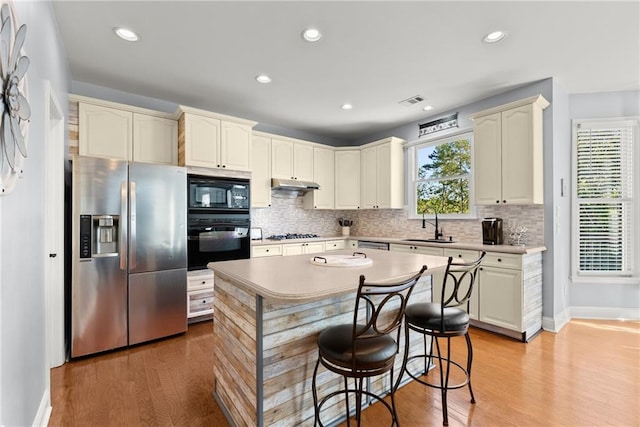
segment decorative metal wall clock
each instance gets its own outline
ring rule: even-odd
[[[0,9],[0,74],[1,78],[0,113],[0,194],[8,194],[14,187],[17,179],[23,172],[23,164],[27,154],[28,121],[31,115],[31,111],[27,98],[27,79],[26,75],[30,62],[23,49],[27,29],[25,24],[18,27],[12,5],[4,1]]]

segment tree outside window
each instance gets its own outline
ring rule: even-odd
[[[472,134],[469,133],[452,138],[436,141],[416,148],[416,165],[417,171],[415,184],[416,192],[416,214],[469,214],[471,209],[470,190],[471,162],[471,150]]]

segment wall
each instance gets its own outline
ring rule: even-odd
[[[578,283],[570,282],[569,289],[569,302],[572,317],[607,318],[640,318],[640,286],[636,283],[606,283],[584,282]],[[620,92],[583,94],[575,94],[569,95],[569,119],[608,118],[640,116],[640,91],[624,91]],[[640,238],[637,228],[635,234],[636,238]],[[571,127],[569,123],[568,133],[570,138]]]
[[[48,385],[49,368],[46,358],[46,347],[44,270],[45,256],[43,243],[44,229],[45,171],[44,144],[46,132],[44,112],[45,102],[45,80],[50,80],[53,88],[60,99],[68,93],[69,77],[65,54],[58,32],[51,2],[47,1],[16,1],[15,8],[18,21],[27,25],[25,50],[31,61],[28,73],[29,97],[32,114],[30,122],[28,142],[28,157],[25,162],[24,175],[17,183],[12,194],[0,196],[0,425],[15,426],[24,426],[42,422],[50,405]]]

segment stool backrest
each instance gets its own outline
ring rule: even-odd
[[[479,266],[487,252],[483,251],[479,258],[470,262],[461,262],[457,260],[453,263],[453,258],[449,257],[443,281],[441,299],[442,311],[446,307],[457,307],[466,304],[468,312],[469,303],[474,287]]]
[[[400,282],[379,284],[365,282],[365,276],[361,274],[356,301],[353,328],[353,342],[355,347],[357,341],[382,336],[397,331],[399,340],[400,327],[408,301],[414,286],[427,268],[426,264],[417,274]],[[364,322],[358,322],[361,308],[367,309],[364,327],[360,327]]]

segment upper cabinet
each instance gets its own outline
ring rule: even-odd
[[[132,160],[133,154],[133,112],[80,102],[78,111],[79,115],[79,155],[99,157],[121,160]]]
[[[171,114],[158,112],[84,97],[70,96],[71,100],[78,100],[78,154],[85,156],[100,157],[112,159],[151,163],[157,163],[177,165],[178,136],[178,124]]]
[[[313,181],[319,184],[320,189],[309,192],[304,196],[303,207],[309,209],[334,209],[334,185],[335,181],[334,164],[334,150],[329,148],[313,147]]]
[[[177,142],[178,138],[178,124],[176,120],[158,117],[137,113],[133,113],[133,161],[140,162],[159,163],[173,165],[177,165],[178,159],[178,146]]]
[[[335,152],[335,209],[341,209],[343,210],[360,208],[360,184],[361,174],[360,170],[361,160],[361,153],[359,149],[354,150],[339,150]]]
[[[272,142],[271,160],[272,166],[272,174],[273,178],[290,179],[308,181],[312,181],[314,176],[313,158],[314,150],[313,145],[274,138]]]
[[[251,208],[264,207],[271,207],[271,138],[259,135],[253,134],[252,139],[252,163],[251,186]]]
[[[252,128],[256,123],[245,120],[180,106],[181,113],[179,121],[178,158],[180,165],[244,171],[251,171],[251,166]]]
[[[364,146],[361,151],[361,201],[360,206],[365,209],[372,209],[389,208],[398,209],[403,208],[404,200],[403,182],[404,178],[402,139],[391,137]]]
[[[543,204],[543,110],[550,104],[545,98],[539,95],[509,104],[474,114],[470,117],[474,120],[474,195],[476,205],[503,204]]]

